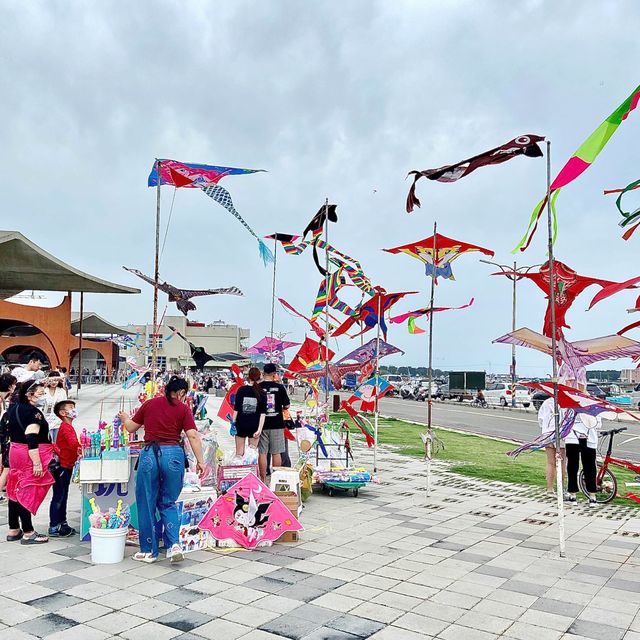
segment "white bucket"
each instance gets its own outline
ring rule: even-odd
[[[128,531],[128,527],[113,529],[92,528],[90,528],[91,544],[91,559],[94,564],[112,564],[121,562],[124,558],[125,543]]]

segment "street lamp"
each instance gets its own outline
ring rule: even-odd
[[[479,261],[491,265],[498,267],[504,275],[513,282],[512,295],[512,331],[516,331],[516,312],[517,290],[517,282],[523,278],[530,270],[541,265],[525,266],[517,267],[517,264],[514,260],[513,267],[482,259]],[[514,343],[512,346],[511,379],[511,406],[515,408],[516,404],[516,347]]]

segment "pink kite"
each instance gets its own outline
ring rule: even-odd
[[[255,548],[265,541],[275,541],[286,532],[303,530],[302,525],[277,496],[253,474],[249,474],[228,489],[226,494],[220,496],[198,525],[200,529],[209,531],[216,540],[232,539],[244,548],[251,549]]]

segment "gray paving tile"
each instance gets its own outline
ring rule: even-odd
[[[84,569],[91,565],[84,562],[70,558],[48,565],[47,564],[48,568],[53,569],[62,573],[70,573]],[[85,554],[86,556],[87,551],[86,549]]]
[[[501,589],[512,591],[529,595],[542,596],[547,591],[548,587],[543,585],[516,580],[509,580],[501,586]]]
[[[446,537],[446,534],[439,533],[426,530],[415,534],[416,536],[431,539],[437,540],[441,540]]]
[[[620,540],[611,539],[604,542],[603,541],[603,545],[608,546],[623,548],[627,549],[634,550],[640,545],[640,540],[639,542],[635,542]]]
[[[626,630],[608,625],[582,620],[575,620],[566,633],[596,640],[622,640]]]
[[[625,591],[640,592],[640,582],[612,578],[606,583],[606,587]]]
[[[88,550],[86,546],[70,546],[70,547],[60,550],[55,551],[55,554],[58,555],[64,556],[69,558],[73,558],[86,555],[88,554]]]
[[[182,608],[158,618],[154,621],[183,632],[189,632],[213,620],[214,617],[192,610]]]
[[[325,594],[327,591],[311,587],[306,587],[299,584],[291,585],[277,593],[278,596],[300,601],[307,602],[307,603]]]
[[[279,617],[271,621],[260,626],[260,630],[294,640],[301,640],[310,634],[322,625],[319,623],[301,619],[287,614]]]
[[[539,542],[532,540],[526,540],[521,542],[518,546],[526,548],[536,549],[540,550],[549,551],[555,548],[558,545],[552,544]]]
[[[14,628],[25,633],[41,638],[54,633],[65,631],[73,627],[77,626],[77,622],[53,613],[51,613],[44,616],[33,619],[18,625]]]
[[[293,584],[307,579],[313,577],[312,573],[295,570],[287,568],[281,568],[263,575],[262,577],[285,582],[291,584]]]
[[[310,604],[305,604],[291,611],[290,615],[324,625],[342,615],[341,612]]]
[[[316,555],[316,553],[308,550],[295,547],[290,547],[284,546],[282,550],[279,553],[288,557],[299,559],[307,559]]]
[[[52,594],[35,599],[25,603],[47,612],[54,612],[66,607],[69,607],[84,601],[81,599],[61,592],[57,592]]]
[[[363,636],[357,636],[347,633],[326,627],[321,627],[303,638],[303,640],[360,640]]]
[[[263,554],[264,557],[260,557],[257,561],[263,563],[284,567],[295,563],[299,561],[299,559],[288,556],[280,554],[274,555],[269,555]]]
[[[484,522],[476,525],[478,527],[499,531],[501,531],[508,527],[510,525],[503,525],[495,523],[488,522]]]
[[[187,585],[202,579],[202,576],[180,571],[176,571],[154,578],[155,580],[178,587]]]
[[[529,607],[535,610],[576,618],[581,613],[584,608],[582,605],[572,603],[565,600],[557,600],[546,598],[540,598]]]
[[[185,607],[190,604],[197,601],[210,597],[210,594],[205,594],[199,591],[184,588],[182,589],[176,589],[154,596],[158,599],[180,606]]]
[[[298,583],[300,586],[318,589],[326,592],[331,591],[345,584],[344,580],[331,578],[319,575],[316,575],[303,580]]]
[[[271,578],[268,576],[261,576],[251,580],[243,584],[245,587],[273,594],[278,593],[284,589],[290,587],[292,583]]]
[[[606,577],[610,577],[615,574],[616,570],[606,567],[593,566],[582,564],[577,564],[572,568],[572,572],[586,574],[595,576]]]
[[[512,531],[501,530],[501,531],[498,535],[501,537],[513,539],[518,540],[527,540],[530,536],[530,535]]]
[[[440,548],[453,551],[463,551],[469,546],[456,543],[448,542],[445,540],[441,540],[436,542],[431,546],[436,548]]]
[[[65,591],[71,589],[80,585],[87,584],[89,581],[70,575],[63,575],[65,576],[60,576],[39,582],[40,585],[56,591]],[[85,569],[88,565],[84,565]]]
[[[463,551],[458,553],[451,557],[454,560],[466,562],[475,563],[482,565],[491,560],[492,558],[488,556],[481,555],[467,552]]]
[[[518,573],[517,571],[500,567],[499,567],[486,564],[477,568],[472,572],[474,573],[510,579],[511,578]]]
[[[367,638],[386,626],[384,624],[368,619],[346,614],[345,614],[324,625],[325,626],[354,635],[360,638]]]

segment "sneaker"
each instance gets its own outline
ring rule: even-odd
[[[551,498],[556,498],[557,496],[556,492],[554,491],[546,491],[545,496]]]
[[[138,552],[131,556],[134,561],[136,561],[151,564],[149,563],[154,563],[158,560],[158,556],[154,556],[150,553]]]
[[[598,503],[596,499],[589,498],[588,505],[591,509],[592,508],[598,507]]]
[[[77,533],[76,529],[71,527],[67,524],[64,524],[59,527],[58,536],[63,538],[70,537],[77,534],[75,533]]]
[[[170,560],[171,564],[180,562],[184,560],[184,555],[182,550],[179,544],[175,544],[171,547],[170,554]]]
[[[564,501],[570,503],[576,503],[577,501],[576,496],[572,494],[566,492],[563,496]]]

